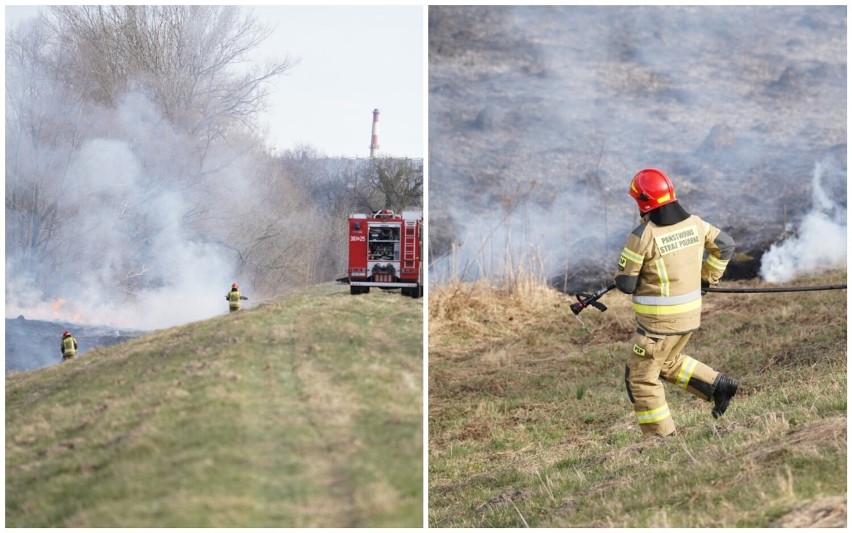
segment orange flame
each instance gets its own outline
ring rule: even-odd
[[[52,308],[52,312],[54,315],[58,315],[60,311],[62,306],[64,305],[66,301],[64,299],[60,298],[55,298],[51,306]]]

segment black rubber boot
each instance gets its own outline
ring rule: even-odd
[[[713,399],[715,404],[712,410],[712,414],[714,418],[719,418],[727,409],[731,398],[736,394],[738,386],[738,382],[732,378],[719,373],[714,383]]]

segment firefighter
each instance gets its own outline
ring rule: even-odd
[[[228,294],[225,295],[225,299],[229,301],[229,308],[230,312],[234,312],[240,310],[241,304],[241,300],[248,300],[248,298],[240,294],[238,284],[233,282],[231,289]]]
[[[72,359],[76,356],[77,346],[77,341],[71,334],[67,329],[63,334],[61,344],[62,361]]]
[[[663,437],[675,434],[675,425],[667,404],[662,379],[702,399],[713,402],[712,415],[716,419],[725,412],[738,387],[738,382],[682,352],[693,332],[699,328],[703,289],[718,284],[734,251],[734,241],[729,235],[698,217],[687,212],[676,199],[674,185],[661,170],[650,168],[639,172],[632,178],[629,193],[637,202],[642,220],[629,236],[619,259],[615,282],[618,290],[631,295],[638,325],[625,370],[625,382],[628,395],[643,434]]]

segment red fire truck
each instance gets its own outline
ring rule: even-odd
[[[349,282],[351,294],[369,293],[370,287],[389,288],[400,288],[403,295],[419,298],[423,296],[422,237],[422,225],[423,219],[421,211],[403,211],[401,215],[389,210],[382,210],[372,215],[354,214],[349,217],[349,254],[348,277],[339,280]]]

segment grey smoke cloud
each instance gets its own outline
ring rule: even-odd
[[[455,271],[499,276],[524,256],[544,270],[546,276],[611,276],[617,252],[638,220],[634,203],[626,194],[630,179],[640,168],[657,167],[671,175],[683,206],[732,234],[743,252],[763,250],[807,215],[814,161],[831,159],[838,168],[846,165],[846,103],[846,31],[844,9],[785,6],[524,6],[436,6],[430,10],[430,235],[457,242],[451,256],[434,261],[430,280],[439,282]],[[452,250],[435,248],[438,257]],[[506,205],[516,204],[508,219]]]
[[[63,220],[58,240],[63,258],[58,276],[51,280],[49,294],[37,289],[33,280],[7,255],[7,316],[24,315],[28,318],[61,320],[146,329],[158,328],[213,316],[225,311],[223,296],[234,279],[234,253],[200,234],[193,226],[197,219],[197,190],[206,189],[205,195],[240,193],[245,175],[251,172],[245,161],[210,172],[201,188],[187,181],[187,170],[198,163],[192,142],[178,134],[142,94],[134,93],[123,99],[115,110],[100,109],[77,123],[85,140],[71,155],[57,202]],[[220,233],[227,233],[228,219],[222,216]]]

